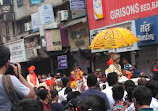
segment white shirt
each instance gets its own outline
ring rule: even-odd
[[[124,111],[135,111],[134,103],[133,103]]]
[[[112,91],[112,87],[110,86],[108,87],[101,92],[105,93],[108,99],[111,110],[113,107],[113,105],[115,102],[112,95],[113,95]]]
[[[61,102],[66,100],[66,95],[64,95],[64,94],[66,87],[64,88],[58,93],[59,97],[58,103],[62,103]]]
[[[152,101],[151,102],[150,107],[154,109],[154,111],[158,111],[158,100],[156,98],[152,97]]]

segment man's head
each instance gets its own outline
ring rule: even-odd
[[[49,92],[51,93],[51,97],[53,101],[58,101],[59,97],[58,95],[58,91],[55,89],[53,89]]]
[[[29,74],[33,74],[35,69],[35,66],[31,66],[28,68]]]
[[[87,82],[88,87],[96,86],[97,82],[97,77],[93,75],[90,75],[89,77],[88,75]]]
[[[113,61],[118,64],[119,64],[120,60],[120,54],[116,53],[110,53],[110,56]]]
[[[146,87],[150,89],[152,93],[152,95],[155,99],[158,95],[158,81],[154,80],[150,80],[146,83]]]
[[[115,101],[122,100],[124,95],[124,90],[123,86],[119,85],[117,85],[112,88],[113,93],[113,97]]]
[[[107,77],[107,79],[109,86],[113,86],[118,83],[118,76],[116,72],[111,72],[113,73],[109,73]]]
[[[69,87],[70,85],[70,83],[69,78],[62,78],[62,81],[63,87]]]
[[[3,45],[0,45],[0,69],[3,69],[4,74],[5,73],[9,66],[10,62],[9,62],[11,54],[10,53],[9,49]]]
[[[41,100],[47,100],[45,99],[50,100],[51,99],[51,95],[49,91],[46,89],[43,89],[39,90],[38,94],[37,94]]]
[[[128,62],[127,58],[124,58],[123,61],[124,64],[127,64]]]
[[[138,86],[138,87],[134,89],[133,93],[133,97],[134,99],[133,100],[136,110],[140,110],[140,109],[144,107],[142,106],[149,107],[150,107],[151,99],[152,99],[152,95],[151,91],[147,88],[143,86]]]
[[[16,104],[12,107],[11,111],[43,111],[44,109],[43,104],[39,101],[32,99],[25,99],[21,100]]]

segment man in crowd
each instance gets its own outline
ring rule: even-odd
[[[8,94],[5,88],[3,79],[2,78],[5,74],[8,68],[11,67],[12,67],[13,71],[12,75],[10,75],[10,78],[11,80],[16,93],[22,98],[36,98],[36,96],[33,88],[24,78],[21,74],[21,68],[20,64],[17,63],[16,66],[10,63],[10,53],[9,49],[2,45],[0,45],[0,90],[1,88],[0,95],[0,110],[3,111],[10,111],[11,108],[13,103],[12,102],[10,98],[11,98]]]
[[[59,93],[59,101],[57,102],[61,103],[63,103],[61,102],[66,100],[66,95],[64,94],[66,87],[69,87],[70,85],[69,78],[64,78],[62,79],[63,87],[61,91],[59,91],[58,95]]]
[[[103,93],[96,87],[97,83],[97,77],[93,75],[89,75],[91,76],[88,76],[87,80],[87,84],[89,88],[88,90],[82,93],[81,94],[81,98],[82,98],[93,95],[97,95],[101,97],[105,100],[107,104],[107,108],[110,109],[109,103],[106,95]]]
[[[113,86],[117,84],[118,82],[118,76],[116,72],[111,72],[113,73],[109,73],[107,77],[107,81],[109,85],[109,87],[108,87],[101,92],[105,93],[108,99],[110,106],[111,110],[112,109],[113,105],[115,102],[113,98],[113,95],[112,90]]]
[[[133,100],[136,111],[154,111],[151,107],[150,109],[150,104],[152,99],[152,95],[151,91],[147,88],[143,86],[139,86],[134,90],[133,95]]]
[[[125,57],[123,60],[124,66],[124,70],[131,71],[132,67],[131,63],[130,65],[129,62]]]

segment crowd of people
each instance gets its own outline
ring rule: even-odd
[[[65,75],[57,74],[53,77],[44,75],[37,76],[34,71],[35,71],[35,66],[31,66],[27,69],[29,73],[26,80],[21,73],[21,67],[19,63],[14,64],[10,62],[10,52],[6,46],[0,45],[0,99],[0,111],[158,111],[158,74],[156,68],[158,67],[153,68],[153,77],[149,79],[138,71],[136,66],[132,66],[127,59],[123,59],[124,66],[123,71],[119,64],[120,60],[120,55],[115,53],[110,53],[110,59],[108,62],[109,67],[106,69],[105,74],[102,74],[100,69],[97,69],[94,74],[86,74],[80,69],[75,65],[73,70],[68,78]],[[9,71],[11,73],[8,73],[8,69],[13,69]]]

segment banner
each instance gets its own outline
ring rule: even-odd
[[[146,46],[151,45],[158,44],[158,36],[157,32],[158,28],[158,15],[154,15],[156,16],[153,16],[145,18],[139,19],[135,21],[136,25],[136,31],[137,37],[141,38],[140,39],[139,43],[138,41],[138,46]]]
[[[32,25],[32,29],[34,33],[35,32],[39,31],[40,26],[41,26],[39,13],[37,12],[33,14],[31,14]]]
[[[70,0],[70,10],[84,10],[85,8],[85,0]]]
[[[59,56],[57,57],[58,61],[58,69],[64,69],[68,68],[67,61],[67,56],[65,55],[61,55],[63,56]]]
[[[44,24],[42,25],[47,24],[55,22],[54,17],[54,13],[53,8],[51,4],[44,4],[43,6],[42,4],[39,8],[39,12],[41,24]]]
[[[103,13],[102,4],[102,0],[93,0],[93,1],[94,15],[95,19],[99,19],[103,18]]]
[[[41,4],[41,0],[31,0],[31,3],[32,5]]]
[[[20,40],[6,44],[6,46],[10,49],[11,55],[11,60],[10,61],[15,63],[18,62],[22,62],[26,61],[26,57],[24,43],[24,39],[22,39]]]
[[[55,51],[62,50],[62,46],[61,39],[60,29],[55,29],[51,30],[45,30],[46,41],[47,47],[47,51]]]
[[[158,14],[158,0],[102,0],[102,4],[104,19],[96,20],[94,16],[93,18],[94,15],[93,2],[92,0],[87,0],[87,9],[89,22],[89,26],[90,30],[96,29],[99,28],[110,25],[126,21],[130,20],[134,20],[147,17]],[[96,0],[94,1],[98,1],[100,0]]]

